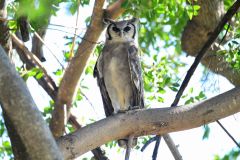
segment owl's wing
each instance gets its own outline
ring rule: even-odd
[[[130,70],[131,80],[134,97],[133,102],[134,106],[139,106],[140,108],[144,108],[144,102],[143,85],[142,74],[140,60],[138,56],[138,50],[135,45],[130,45],[128,49],[129,54],[128,55],[129,66]]]
[[[98,59],[95,65],[94,70],[94,74],[92,75],[97,78],[97,82],[100,89],[101,94],[103,102],[104,108],[105,113],[107,117],[111,115],[112,115],[113,111],[114,111],[111,100],[107,91],[104,80],[102,73],[103,67],[102,68],[103,64],[103,58],[102,54],[101,54]]]

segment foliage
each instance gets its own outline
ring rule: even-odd
[[[125,16],[129,15],[133,15],[141,18],[141,26],[139,34],[139,41],[144,53],[149,53],[150,50],[148,48],[152,47],[154,50],[159,51],[162,47],[158,44],[163,43],[163,48],[167,48],[171,46],[175,46],[175,52],[180,54],[180,35],[188,19],[192,17],[192,15],[196,15],[198,7],[194,6],[195,10],[190,7],[186,7],[186,0],[180,0],[174,1],[176,0],[163,1],[155,0],[151,1],[143,0],[127,0],[123,5],[127,10],[126,14]],[[182,15],[180,16],[174,16],[176,15]],[[160,39],[160,43],[159,42]]]
[[[0,135],[1,139],[0,146],[0,158],[2,159],[9,158],[7,159],[12,160],[14,159],[13,156],[12,150],[11,146],[10,141],[7,134],[7,130],[4,124],[4,121],[1,117],[0,122]]]
[[[28,78],[31,77],[35,77],[36,79],[40,79],[42,78],[44,74],[42,70],[39,68],[33,68],[29,70],[24,70],[26,69],[17,67],[17,70],[20,74],[22,78],[23,78],[26,82]]]
[[[210,133],[210,129],[209,125],[204,125],[204,133],[202,138],[203,140],[208,139]]]
[[[234,149],[232,150],[228,153],[222,157],[218,156],[220,155],[215,155],[214,160],[237,160],[240,155],[239,149]]]
[[[151,59],[153,60],[152,64],[147,64],[143,62],[142,67],[143,65],[144,77],[144,88],[148,96],[147,99],[150,101],[156,100],[159,102],[163,103],[164,101],[162,95],[166,93],[168,88],[169,89],[175,92],[179,89],[176,88],[179,87],[178,81],[179,79],[176,75],[177,71],[181,67],[185,65],[183,63],[179,63],[169,57],[164,56],[160,58],[159,54],[155,54]]]
[[[226,61],[227,62],[228,62],[233,69],[238,70],[240,69],[240,48],[239,50],[240,45],[239,41],[240,39],[238,38],[236,39],[231,40],[228,44],[228,49],[219,51],[218,53],[219,55],[223,55]]]
[[[127,0],[121,5],[127,10],[121,18],[125,18],[131,16],[140,17],[139,36],[139,44],[143,54],[141,58],[144,77],[144,82],[145,96],[148,106],[154,102],[163,103],[167,100],[164,96],[169,95],[178,91],[181,81],[181,76],[179,73],[181,69],[187,70],[186,65],[179,58],[182,53],[180,42],[181,35],[184,27],[189,19],[191,19],[198,14],[200,6],[185,0],[169,0],[165,1],[155,0]],[[57,16],[59,10],[63,10],[62,3],[68,13],[72,15],[76,14],[78,7],[90,7],[90,0],[12,0],[8,6],[8,16],[11,20],[8,24],[11,30],[16,31],[18,27],[17,19],[21,16],[27,16],[30,23],[34,30],[38,30],[47,27],[52,16]],[[223,55],[227,62],[236,70],[240,70],[240,52],[239,48],[240,42],[240,29],[230,30],[236,34],[234,39],[229,42],[225,49],[217,54]],[[0,158],[12,158],[12,153],[9,140],[8,141],[6,130],[4,123],[1,118],[0,125],[0,135],[2,142],[0,145]],[[185,104],[190,104],[207,98],[204,91],[195,91],[194,88],[190,88],[187,93],[182,98]],[[34,68],[27,70],[23,67],[16,66],[16,69],[26,82],[30,76],[38,79],[42,78],[43,74],[42,70],[38,68]],[[64,52],[62,61],[65,65],[71,60],[70,52],[72,45],[73,35],[66,35],[64,41],[65,41]],[[102,44],[98,44],[94,52],[94,56],[90,59],[85,71],[85,76],[92,75],[96,59],[102,50]],[[84,76],[80,82],[80,87],[77,91],[73,106],[78,107],[78,102],[86,98],[83,91],[88,89],[88,86],[85,86]],[[42,114],[46,121],[49,122],[55,101],[50,101],[48,105],[44,107]],[[233,150],[222,158],[215,156],[215,160],[225,160],[235,158],[239,155],[237,150]],[[53,73],[60,82],[64,72],[64,68],[58,68]],[[142,144],[145,144],[150,137],[146,136],[139,139],[140,143],[135,149],[139,150]],[[211,129],[205,124],[204,129],[203,139],[207,139]],[[106,148],[117,148],[116,141],[105,144]],[[231,0],[224,1],[226,8],[233,4]],[[82,26],[87,26],[90,22],[90,18],[85,15],[86,21]],[[73,126],[67,125],[68,132],[73,132]],[[81,38],[77,36],[76,44],[82,42]],[[107,2],[111,3],[115,1],[110,0]],[[96,117],[91,117],[92,121]],[[74,49],[76,51],[77,44]]]

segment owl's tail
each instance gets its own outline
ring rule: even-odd
[[[125,148],[126,150],[125,156],[125,160],[129,160],[130,156],[131,148],[132,148],[137,145],[137,138],[136,138],[132,135],[131,135],[127,138],[123,139],[119,139],[118,141],[118,145],[121,147]]]
[[[119,139],[118,142],[119,147],[121,147],[127,149],[128,141],[129,137],[127,137],[123,139]],[[133,138],[133,140],[131,144],[131,148],[135,147],[137,144],[137,139],[139,138]]]

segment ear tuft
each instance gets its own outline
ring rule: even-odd
[[[115,23],[115,21],[108,18],[103,18],[103,23],[106,25],[108,25],[112,23]]]
[[[132,23],[136,24],[139,23],[139,19],[134,17],[128,21],[131,23]]]

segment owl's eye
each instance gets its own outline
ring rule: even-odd
[[[125,33],[126,32],[127,32],[131,30],[131,27],[127,26],[124,28]]]
[[[113,28],[112,26],[112,30],[116,32],[119,32],[120,30],[120,29],[114,26]]]

